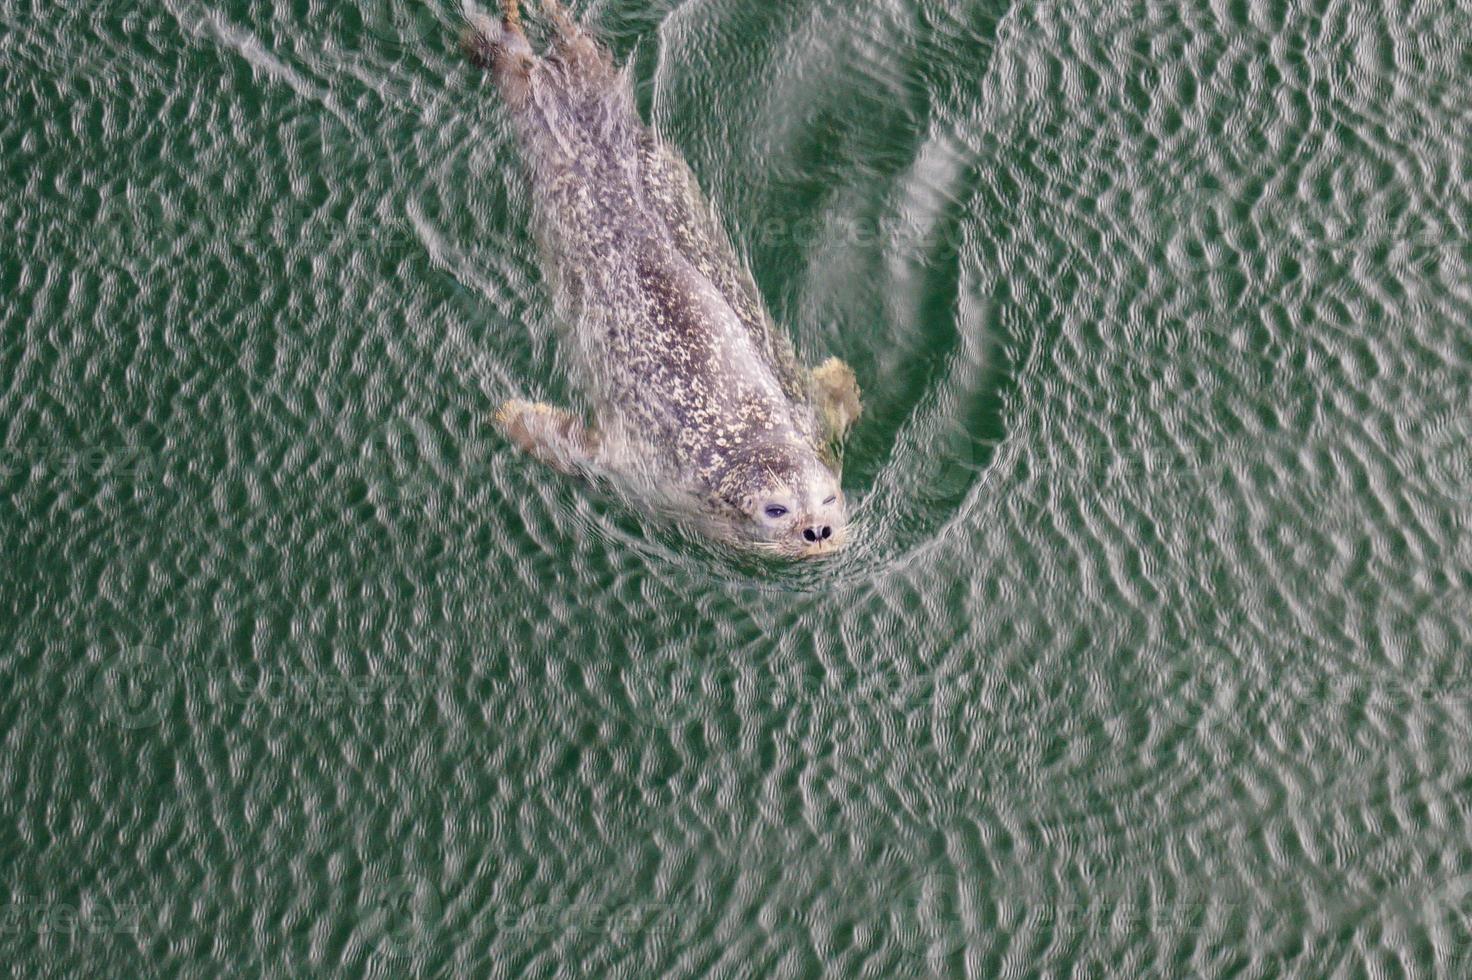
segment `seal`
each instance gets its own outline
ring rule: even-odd
[[[530,184],[536,224],[560,318],[569,326],[563,352],[574,381],[591,403],[591,424],[565,408],[516,400],[502,404],[493,422],[514,445],[564,472],[617,477],[697,517],[701,531],[733,544],[793,559],[831,554],[847,543],[848,515],[840,478],[843,442],[862,409],[853,369],[834,357],[809,372],[801,367],[791,341],[774,324],[755,285],[681,155],[639,119],[627,73],[616,68],[610,53],[554,0],[540,0],[551,34],[548,53],[538,56],[524,32],[517,0],[504,0],[501,18],[472,15],[463,43],[470,60],[489,71],[509,111]]]

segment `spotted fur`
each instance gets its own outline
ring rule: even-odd
[[[569,362],[590,399],[596,420],[599,465],[623,472],[634,466],[710,509],[733,516],[749,513],[767,488],[837,482],[840,438],[858,412],[857,389],[846,366],[831,376],[849,379],[848,390],[835,393],[801,369],[791,343],[775,326],[747,269],[739,260],[684,160],[638,117],[626,76],[614,69],[612,58],[554,3],[543,2],[556,30],[550,55],[536,57],[521,31],[513,0],[501,22],[476,21],[466,46],[475,60],[491,68],[510,110],[532,189],[539,231],[560,312],[571,327]],[[834,396],[852,407],[848,414],[831,410]]]

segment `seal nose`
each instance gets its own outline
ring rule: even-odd
[[[823,526],[812,526],[804,529],[803,534],[804,539],[811,543],[815,543],[821,540],[829,539],[832,535],[832,528],[825,525]]]

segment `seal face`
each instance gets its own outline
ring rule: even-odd
[[[842,440],[861,411],[854,372],[835,358],[811,372],[801,369],[791,342],[776,327],[685,161],[638,118],[627,77],[614,69],[611,56],[552,0],[540,4],[554,27],[550,54],[537,56],[521,29],[516,0],[507,0],[503,19],[475,18],[465,43],[472,60],[490,69],[510,111],[530,180],[539,233],[560,315],[571,327],[564,353],[594,412],[593,426],[554,406],[507,402],[495,422],[514,443],[562,470],[598,472],[638,482],[678,506],[699,513],[702,528],[731,542],[794,558],[832,553],[846,543],[848,518],[839,477]]]

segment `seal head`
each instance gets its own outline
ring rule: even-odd
[[[728,459],[717,477],[715,489],[720,505],[717,516],[727,532],[725,536],[757,550],[789,558],[820,557],[841,549],[848,539],[848,520],[846,504],[838,477],[812,451],[800,445],[769,443],[746,447]]]

